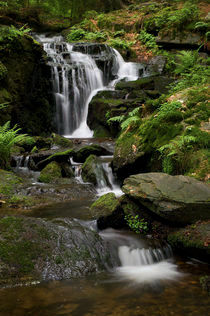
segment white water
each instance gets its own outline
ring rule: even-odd
[[[123,79],[127,81],[138,79],[140,70],[143,70],[143,66],[137,63],[125,62],[117,50],[107,47],[107,53],[112,53],[113,63],[110,67],[109,72],[117,79],[111,80],[107,83],[107,69],[104,69],[104,74],[98,67],[94,59],[88,53],[88,49],[84,50],[85,53],[74,51],[74,46],[64,42],[62,37],[60,36],[50,38],[43,35],[37,37],[38,40],[43,43],[43,47],[49,58],[49,64],[52,70],[53,91],[55,96],[56,108],[56,119],[59,133],[67,137],[76,138],[89,138],[93,136],[93,133],[87,125],[88,106],[94,95],[96,95],[98,91],[105,90],[114,89],[115,84],[120,80]]]
[[[177,270],[177,265],[172,262],[172,251],[170,246],[166,245],[161,247],[160,245],[157,247],[148,245],[148,241],[145,239],[139,239],[136,237],[127,235],[122,232],[111,229],[104,230],[100,233],[101,237],[111,242],[117,248],[120,265],[113,271],[120,280],[128,280],[137,283],[145,284],[146,283],[155,283],[161,281],[174,281],[179,279],[183,274]]]

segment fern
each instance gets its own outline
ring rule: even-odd
[[[120,116],[116,116],[109,119],[107,120],[109,121],[107,121],[109,125],[113,122],[116,122],[120,123],[124,120],[125,116],[126,115],[122,115]]]
[[[30,137],[25,134],[19,134],[20,130],[16,125],[12,128],[10,128],[10,123],[9,121],[2,126],[0,126],[0,168],[7,169],[9,168],[9,164],[10,156],[11,149],[14,144],[18,144],[20,142],[24,140],[31,139],[31,137]]]
[[[127,129],[133,122],[136,126],[136,123],[140,123],[141,119],[140,121],[140,117],[136,116],[131,116],[129,117],[125,120],[125,121],[121,123],[121,129],[123,130]]]

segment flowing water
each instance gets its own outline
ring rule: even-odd
[[[93,133],[87,125],[88,106],[94,95],[101,90],[114,89],[115,83],[122,79],[127,80],[135,80],[144,73],[144,67],[137,63],[125,62],[119,52],[104,44],[69,44],[65,42],[61,36],[51,38],[41,35],[36,38],[43,43],[43,47],[47,54],[49,59],[49,65],[51,66],[53,87],[56,105],[56,120],[59,133],[69,137],[76,138],[92,137]]]
[[[114,265],[107,265],[106,271],[99,272],[86,277],[60,281],[47,281],[36,284],[32,284],[0,289],[0,316],[20,316],[24,315],[47,316],[59,315],[86,316],[110,315],[115,316],[166,316],[170,315],[181,316],[208,316],[210,302],[209,297],[201,288],[199,282],[199,277],[206,274],[208,270],[208,265],[188,258],[181,258],[174,256],[171,249],[167,243],[150,240],[150,236],[141,236],[129,232],[110,229],[98,232],[95,219],[93,219],[89,208],[94,198],[108,192],[113,192],[120,196],[122,193],[110,167],[112,156],[98,157],[98,162],[95,170],[97,177],[97,186],[92,196],[87,189],[87,196],[83,200],[78,194],[76,199],[51,206],[36,208],[24,215],[46,218],[51,221],[59,218],[76,220],[81,226],[86,227],[102,238],[102,242],[106,244],[113,259]],[[95,53],[97,47],[79,44],[71,45],[64,42],[62,37],[47,38],[46,36],[39,36],[49,57],[49,63],[52,69],[53,90],[55,95],[57,110],[57,120],[59,132],[72,137],[91,137],[92,133],[86,123],[88,105],[92,97],[98,90],[107,89],[113,89],[117,81],[122,78],[126,80],[136,80],[144,70],[141,65],[133,63],[126,63],[118,52],[106,46],[100,46]],[[28,169],[28,158],[19,157],[16,162],[16,172],[25,175],[33,183],[37,184],[37,174]],[[76,179],[74,186],[90,187],[83,182],[81,175],[81,165],[71,160]]]

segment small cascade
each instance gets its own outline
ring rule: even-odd
[[[116,196],[121,196],[123,193],[113,174],[112,169],[110,166],[110,163],[113,157],[114,156],[102,156],[99,158],[99,162],[98,169],[101,171],[97,173],[98,184],[97,189],[98,195],[100,196],[104,194],[112,192],[115,193]]]
[[[56,105],[56,120],[59,133],[72,138],[89,138],[94,135],[87,125],[88,106],[93,97],[98,91],[114,89],[115,84],[122,79],[129,81],[138,79],[138,77],[144,75],[144,68],[141,64],[129,62],[125,62],[117,50],[103,44],[87,43],[69,44],[65,42],[61,36],[57,36],[51,38],[41,35],[35,38],[42,43],[43,47],[47,54],[49,59],[48,63],[51,67],[52,75],[53,89]]]
[[[15,173],[19,174],[21,176],[32,179],[32,184],[37,184],[39,175],[40,175],[40,172],[31,170],[29,166],[30,164],[30,156],[26,156],[20,155],[22,156],[13,156],[13,161],[14,159],[13,165],[14,165],[13,169]]]
[[[117,253],[119,260],[119,266],[115,270],[116,275],[123,280],[128,280],[139,283],[153,283],[158,281],[171,280],[175,280],[179,278],[182,274],[177,271],[177,266],[172,262],[172,258],[173,254],[171,248],[168,244],[152,244],[151,241],[144,238],[139,239],[133,235],[129,235],[124,232],[111,229],[104,230],[100,233],[101,237],[105,239],[110,243],[112,251],[113,252],[117,251]]]

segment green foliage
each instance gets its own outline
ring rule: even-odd
[[[195,137],[186,135],[182,135],[172,140],[167,144],[159,148],[159,152],[161,153],[161,157],[163,157],[163,171],[167,173],[172,174],[173,172],[178,173],[184,174],[191,166],[192,162],[190,158],[191,155],[194,148],[194,145],[197,141]],[[174,169],[176,165],[176,170],[175,170]]]
[[[108,46],[109,45],[117,49],[121,49],[126,50],[130,49],[131,46],[134,45],[135,42],[133,41],[129,41],[123,40],[119,38],[116,38],[108,40],[107,44],[108,42]]]
[[[144,219],[139,217],[139,215],[134,216],[130,214],[126,215],[125,214],[125,219],[128,225],[133,231],[137,233],[141,233],[146,234],[148,230],[148,224]]]
[[[90,41],[106,41],[107,37],[107,34],[104,32],[89,32],[85,34],[85,40]]]
[[[94,10],[89,10],[91,11],[86,11],[83,16],[85,17],[83,18],[89,19],[93,19],[97,17],[98,13]]]
[[[9,26],[11,27],[4,26],[0,28],[0,43],[8,42],[12,42],[16,39],[29,33],[32,30],[29,28],[25,28],[25,26],[24,26],[19,29],[18,29],[12,25],[13,26]]]
[[[194,21],[198,18],[199,12],[198,8],[196,4],[192,3],[192,1],[187,1],[183,4],[182,8],[177,9],[177,6],[168,6],[159,11],[151,17],[145,20],[144,25],[145,29],[148,31],[151,25],[154,25],[158,30],[163,29],[170,30],[175,29],[179,31],[183,29],[187,24],[189,24]]]
[[[120,123],[120,126],[122,130],[124,130],[128,128],[131,124],[134,126],[138,125],[141,121],[139,114],[141,108],[139,107],[138,107],[133,110],[134,111],[129,112],[127,116],[123,115],[113,117],[109,119],[108,120],[108,124],[111,124],[112,122],[116,122]]]
[[[8,72],[8,71],[5,65],[1,62],[0,63],[0,81],[6,77]]]
[[[82,39],[84,39],[86,33],[83,29],[79,28],[78,29],[76,28],[72,28],[70,32],[67,36],[67,41],[70,42],[78,41]]]
[[[148,33],[144,30],[142,30],[139,35],[139,40],[149,49],[153,50],[157,50],[158,46],[156,43],[155,35],[154,37],[152,34]]]
[[[201,86],[201,85],[209,82],[209,67],[204,64],[202,64],[203,60],[199,56],[198,51],[181,51],[177,56],[179,61],[175,63],[175,68],[174,72],[175,74],[180,76],[180,78],[172,90],[173,91],[177,91],[182,90],[189,87],[196,86]]]
[[[8,122],[3,125],[4,126],[0,126],[0,168],[6,169],[9,168],[9,164],[10,156],[11,149],[14,144],[18,144],[20,142],[24,140],[29,137],[25,134],[18,134],[20,130],[16,125],[12,128],[10,128],[10,122]]]

